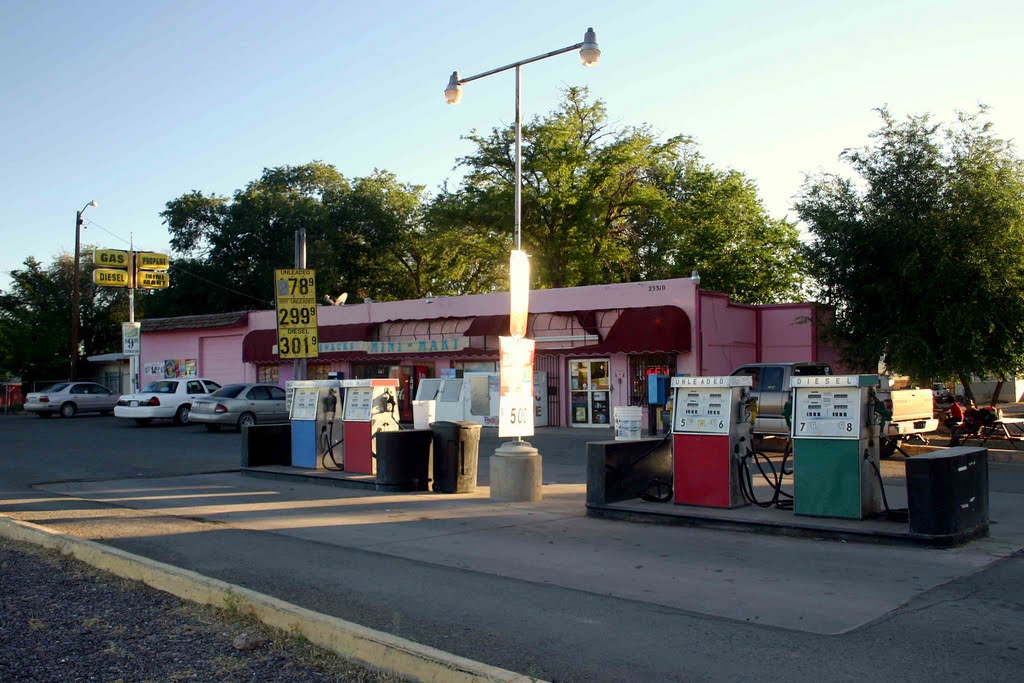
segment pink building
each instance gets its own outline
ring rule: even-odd
[[[727,374],[740,365],[751,362],[832,360],[831,349],[819,344],[816,322],[826,309],[815,303],[756,306],[731,303],[725,294],[703,291],[690,278],[532,291],[529,335],[537,341],[535,369],[546,386],[548,425],[610,426],[614,406],[646,406],[646,376],[651,373],[703,375]],[[403,419],[411,419],[411,401],[420,380],[454,371],[497,371],[499,335],[507,334],[509,297],[505,293],[319,307],[319,359],[309,360],[308,377],[321,379],[334,370],[350,378],[395,377],[401,380]],[[276,354],[275,313],[268,310],[142,320],[141,384],[167,376],[200,375],[222,383],[257,380],[281,383],[293,378],[292,361],[280,361]]]

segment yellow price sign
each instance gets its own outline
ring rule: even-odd
[[[167,270],[169,267],[169,255],[152,252],[136,252],[136,266],[138,270]]]
[[[315,271],[311,269],[277,269],[274,273],[278,339],[278,356],[282,359],[318,358],[318,332],[315,277]]]
[[[163,272],[139,271],[137,275],[136,286],[145,289],[152,289],[165,288],[169,287],[169,277],[167,273]]]
[[[93,271],[93,280],[96,285],[111,287],[129,287],[129,272],[122,270],[107,268],[98,268]]]

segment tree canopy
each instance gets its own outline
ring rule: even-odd
[[[996,137],[984,108],[973,114],[960,114],[954,124],[939,124],[926,115],[898,119],[885,109],[880,110],[881,124],[867,147],[845,150],[839,157],[853,168],[855,178],[823,173],[808,178],[796,205],[813,238],[806,252],[810,272],[820,288],[820,299],[837,307],[831,330],[849,360],[860,367],[874,367],[881,357],[891,369],[922,382],[958,377],[969,392],[971,376],[1003,376],[1024,371],[1024,165],[1009,142]]]

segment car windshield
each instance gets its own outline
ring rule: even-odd
[[[151,382],[143,389],[143,393],[171,394],[175,393],[178,383],[175,381],[154,381],[156,382]]]
[[[58,383],[44,389],[42,393],[57,393],[64,390],[70,385],[67,383]]]
[[[232,385],[227,385],[219,389],[212,394],[213,397],[224,398],[235,398],[244,390],[247,385],[241,384],[230,384]]]
[[[805,364],[793,366],[792,374],[795,376],[809,376],[832,375],[830,365],[825,364]]]

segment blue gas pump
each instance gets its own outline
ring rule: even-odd
[[[290,398],[289,412],[291,424],[292,466],[313,469],[344,469],[341,444],[343,432],[341,426],[344,401],[344,389],[339,379],[324,380],[300,380],[288,382],[287,386]]]

